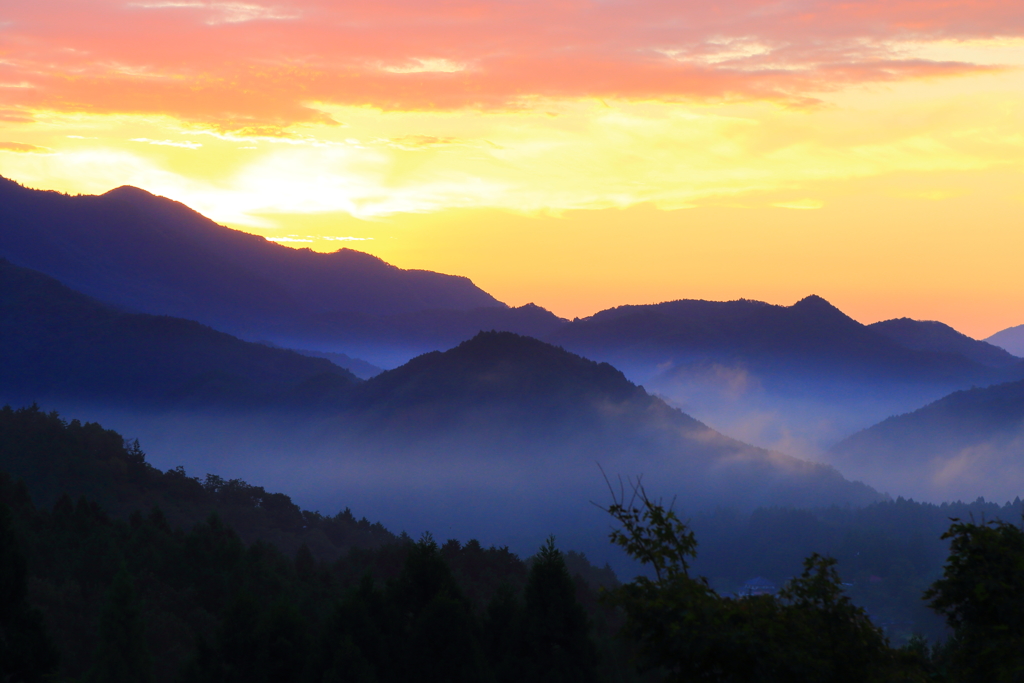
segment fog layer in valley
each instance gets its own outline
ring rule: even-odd
[[[416,537],[428,530],[437,538],[478,539],[485,544],[507,545],[522,556],[532,555],[549,534],[555,534],[560,546],[580,550],[597,563],[609,562],[621,574],[629,575],[636,568],[607,540],[611,519],[596,506],[611,502],[602,469],[617,487],[617,478],[641,476],[652,494],[675,500],[681,513],[727,507],[743,512],[758,506],[791,502],[821,505],[837,499],[862,503],[879,498],[870,491],[846,485],[838,475],[824,476],[820,492],[808,494],[802,481],[807,465],[779,454],[763,464],[740,448],[719,463],[687,462],[686,455],[640,444],[634,449],[582,439],[554,439],[529,442],[496,431],[486,432],[469,429],[412,443],[400,437],[371,443],[357,434],[340,432],[337,424],[271,414],[241,416],[175,412],[147,413],[69,403],[57,407],[62,414],[99,422],[129,437],[139,439],[150,463],[163,470],[181,466],[193,477],[211,473],[288,493],[300,506],[330,515],[349,506],[355,514]]]

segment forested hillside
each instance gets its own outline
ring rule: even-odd
[[[1013,526],[962,524],[941,540],[951,518],[1019,518],[1022,502],[924,505],[900,499],[864,507],[811,510],[761,509],[748,516],[726,511],[699,516],[684,525],[674,516],[637,517],[611,536],[614,541],[631,528],[643,543],[681,543],[648,555],[626,542],[626,551],[642,562],[688,558],[677,582],[638,578],[623,588],[609,569],[593,567],[580,553],[561,552],[551,538],[526,562],[504,548],[425,536],[417,542],[344,511],[332,516],[300,510],[286,495],[209,474],[201,481],[176,468],[163,473],[148,464],[139,445],[95,424],[83,424],[32,408],[0,410],[0,571],[7,578],[0,606],[0,637],[17,625],[18,639],[0,639],[11,680],[38,681],[47,672],[82,681],[521,681],[658,681],[675,671],[762,666],[757,661],[786,661],[779,673],[807,667],[846,668],[805,631],[811,625],[848,615],[871,644],[845,654],[851,671],[889,672],[878,681],[967,680],[947,673],[972,669],[958,639],[935,651],[910,636],[923,633],[939,643],[948,633],[921,597],[927,588],[934,605],[951,615],[974,565],[941,563],[971,537],[984,538],[994,562],[1015,562]],[[670,619],[697,608],[709,622],[687,638],[695,647],[740,647],[734,659],[708,650],[691,660],[645,625],[670,604]],[[1010,576],[998,590],[1002,600],[1017,600],[1024,583]],[[766,671],[751,680],[833,680],[809,674],[787,679]],[[744,597],[745,583],[760,574],[757,599]],[[742,645],[754,635],[778,651]],[[1017,666],[1001,654],[999,667]]]
[[[7,625],[4,614],[27,603],[45,626],[32,644],[40,653],[57,652],[61,676],[85,680],[295,681],[518,680],[551,670],[571,671],[576,680],[634,680],[621,646],[597,646],[610,638],[615,615],[596,601],[597,584],[615,585],[613,573],[593,567],[578,553],[561,554],[550,542],[529,565],[506,549],[449,541],[440,546],[427,536],[415,543],[345,511],[331,517],[301,510],[285,495],[210,475],[203,482],[175,469],[163,473],[149,466],[137,444],[125,444],[119,435],[94,424],[68,423],[34,408],[0,411],[0,477],[0,521],[0,561],[23,567],[20,588],[0,598],[0,636]],[[47,670],[54,658],[41,655],[31,666]],[[28,674],[13,680],[41,680]]]

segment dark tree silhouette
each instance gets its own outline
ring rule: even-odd
[[[0,503],[0,680],[24,683],[34,683],[42,680],[55,669],[58,663],[58,654],[46,631],[40,614],[29,606],[27,599],[27,570],[26,561],[12,527],[11,513],[7,506]]]
[[[950,554],[942,576],[924,595],[933,608],[945,616],[955,634],[946,649],[954,675],[965,681],[1012,682],[1024,680],[1024,529],[1001,521],[980,524],[954,521],[943,539],[951,539]]]
[[[85,679],[86,683],[122,683],[129,681],[136,683],[147,683],[153,679],[151,656],[145,638],[143,618],[131,577],[126,566],[122,565],[115,577],[102,613],[99,626],[99,642],[92,667]]]
[[[622,525],[611,534],[612,540],[653,571],[654,578],[640,576],[610,594],[627,614],[626,633],[639,643],[648,667],[666,669],[670,681],[690,681],[790,683],[867,683],[873,681],[912,680],[913,671],[901,671],[900,664],[880,630],[872,624],[866,613],[845,597],[833,559],[814,554],[805,561],[803,574],[789,583],[779,596],[765,595],[731,598],[718,595],[703,577],[693,578],[689,570],[696,553],[697,541],[692,531],[671,509],[650,498],[638,481],[629,500],[622,494],[606,509]]]
[[[546,683],[595,681],[597,654],[589,633],[588,617],[576,597],[576,587],[560,551],[556,547],[551,536],[535,558],[528,576],[524,596],[523,631],[526,679]]]

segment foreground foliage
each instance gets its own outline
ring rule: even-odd
[[[942,653],[947,666],[956,680],[1012,683],[1024,680],[1024,529],[1000,521],[978,524],[955,520],[943,538],[951,539],[951,550],[943,576],[925,594],[932,607],[945,616],[954,636]]]
[[[1024,681],[1024,530],[1003,522],[979,524],[956,521],[944,537],[953,541],[944,576],[924,594],[933,608],[946,616],[953,634],[946,644],[933,650],[920,639],[896,650],[864,610],[847,596],[833,558],[813,554],[805,560],[802,574],[788,582],[777,596],[769,594],[725,597],[713,590],[706,579],[690,575],[697,546],[695,534],[670,508],[650,498],[639,481],[634,484],[628,501],[622,488],[607,510],[620,524],[610,539],[651,570],[652,576],[642,576],[610,593],[611,600],[626,612],[625,633],[639,644],[644,663],[674,681],[868,683],[876,681]]]
[[[618,590],[612,599],[627,612],[626,632],[642,644],[642,652],[649,665],[668,670],[670,680],[687,681],[785,682],[808,681],[863,683],[890,679],[896,668],[896,659],[880,629],[873,625],[864,610],[854,605],[844,593],[833,560],[814,554],[805,561],[803,574],[789,583],[778,597],[769,594],[734,598],[720,596],[705,579],[692,577],[689,570],[698,545],[694,534],[672,510],[650,499],[641,484],[636,484],[629,502],[621,495],[607,510],[622,526],[612,533],[612,540],[653,571],[654,578],[641,576]]]

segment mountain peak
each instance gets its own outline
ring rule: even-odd
[[[810,295],[800,300],[791,306],[790,310],[804,317],[821,321],[830,320],[834,324],[841,324],[845,325],[854,324],[858,326],[862,325],[855,321],[841,310],[823,298],[817,295]]]
[[[339,312],[383,316],[434,310],[466,311],[501,304],[466,278],[395,267],[372,255],[350,250],[327,254],[292,249],[256,236],[220,225],[179,202],[126,184],[100,196],[86,195],[73,197],[20,187],[10,182],[0,183],[3,211],[0,251],[15,263],[43,272],[94,298],[127,309],[194,319],[222,330],[274,339],[295,339],[307,321]]]
[[[839,311],[839,309],[834,306],[824,298],[815,294],[811,294],[795,303],[792,308],[795,308],[825,310],[832,310]]]
[[[156,198],[157,196],[143,189],[129,185],[123,185],[108,191],[100,196],[131,200]]]
[[[432,352],[418,357],[401,367],[384,373],[368,381],[364,387],[364,396],[382,394],[434,404],[455,399],[469,405],[482,399],[519,402],[525,406],[543,403],[553,410],[558,404],[572,405],[586,396],[617,402],[645,398],[643,391],[627,380],[623,374],[608,364],[595,362],[533,338],[511,332],[484,331],[445,352]]]
[[[873,323],[869,328],[911,349],[959,354],[973,361],[990,367],[1001,368],[1009,368],[1020,362],[1018,358],[998,346],[982,341],[976,340],[939,321],[921,321],[904,317]]]

